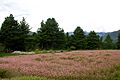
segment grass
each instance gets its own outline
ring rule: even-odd
[[[0,69],[0,80],[3,79],[8,79],[18,76],[16,77],[22,76],[22,74],[18,72],[12,70],[4,69]]]
[[[0,78],[3,80],[120,80],[120,51],[104,51],[106,52],[100,51],[79,51],[75,51],[73,52],[60,53],[50,54],[52,53],[46,54],[28,55],[22,56],[8,57],[0,58],[0,65],[2,66],[1,68],[5,67],[4,68],[6,69],[2,69],[0,69]],[[7,69],[14,70],[16,71],[14,71],[5,70]],[[14,72],[17,71],[22,73],[18,73]],[[22,61],[21,62],[21,63],[18,62]],[[15,65],[13,64],[16,63]]]
[[[49,50],[42,50],[36,49],[34,52],[37,54],[50,53],[57,53],[66,52],[68,50],[51,50],[53,49]]]
[[[21,74],[16,73],[16,72],[3,69],[0,69],[0,78],[3,80],[120,80],[120,65],[115,65],[115,66],[109,69],[102,70],[98,70],[99,74],[97,73],[90,73],[86,75],[73,76],[71,75],[72,76],[67,76],[53,77],[49,78],[45,77],[31,76],[21,76]]]
[[[120,80],[120,65],[117,65],[113,67],[109,69],[110,68],[106,69],[98,70],[99,73],[95,72],[96,73],[89,73],[85,75],[73,76],[64,76],[53,78],[56,80]]]
[[[19,54],[6,53],[0,53],[0,57],[11,56],[15,56]]]
[[[18,72],[6,69],[0,69],[0,80],[55,80],[53,79],[52,79],[44,77],[30,76],[26,76]]]
[[[11,80],[53,80],[55,79],[50,79],[43,77],[30,76],[24,76],[22,77],[17,77],[9,79]]]
[[[105,74],[108,73],[108,72],[106,72],[104,73],[104,76],[98,76],[95,74],[95,75],[91,74],[85,76],[78,76],[78,77],[75,77],[75,76],[61,76],[61,77],[55,77],[54,79],[46,78],[45,77],[36,77],[36,76],[24,76],[24,77],[15,77],[15,78],[11,78],[10,80],[120,80],[120,69],[117,71],[118,67],[116,67],[115,69],[112,70],[117,70],[110,73],[109,71],[109,74]],[[119,67],[120,68],[120,67]],[[111,71],[111,70],[110,71]]]

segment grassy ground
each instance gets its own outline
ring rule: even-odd
[[[43,77],[30,76],[25,76],[21,77],[16,77],[9,80],[53,80],[55,79],[50,79]]]
[[[12,56],[15,56],[19,54],[6,53],[0,53],[0,57]]]
[[[10,55],[14,57],[4,57],[0,58],[0,68],[4,68],[5,69],[0,69],[0,77],[4,80],[120,80],[120,51],[116,50],[98,50],[94,51],[76,51],[59,53],[45,54],[28,55],[24,55],[16,56]],[[10,54],[2,54],[5,56],[9,55]]]
[[[120,65],[118,66],[114,66],[113,68],[104,70],[105,71],[101,70],[101,72],[104,72],[102,74],[104,74],[104,76],[97,76],[101,74],[100,72],[100,74],[91,74],[83,76],[73,77],[75,76],[66,76],[62,77],[64,76],[59,77],[55,77],[54,79],[43,77],[29,76],[23,76],[19,77],[15,76],[9,79],[4,78],[3,80],[120,80]],[[9,76],[5,76],[8,77],[11,75],[9,73]]]

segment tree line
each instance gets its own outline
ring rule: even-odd
[[[51,50],[49,49],[56,50],[61,50],[65,49],[70,50],[88,50],[105,49],[120,49],[120,34],[118,35],[118,39],[116,43],[114,43],[109,34],[107,35],[105,39],[104,39],[98,35],[97,34],[95,31],[90,31],[89,34],[85,34],[85,33],[82,28],[78,26],[74,31],[73,34],[65,33],[63,29],[59,27],[59,25],[55,19],[56,18],[49,18],[45,21],[43,21],[40,23],[40,27],[38,28],[37,32],[32,33],[30,30],[30,26],[29,25],[26,21],[24,17],[23,16],[22,22],[21,20],[19,24],[18,21],[13,18],[15,17],[11,14],[7,17],[6,17],[1,26],[0,31],[0,49],[3,50],[10,50],[31,51],[36,49],[47,50]]]

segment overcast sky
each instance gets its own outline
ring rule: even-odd
[[[15,18],[15,19],[20,21],[23,18],[21,17],[25,17],[27,22],[29,23],[30,27],[32,27],[32,31],[36,31],[40,26],[40,22],[43,20],[45,20],[45,22],[47,18],[51,18],[54,17],[59,24],[59,27],[63,28],[66,31],[64,32],[69,32],[74,31],[74,29],[78,26],[79,26],[85,31],[89,31],[94,30],[97,32],[108,32],[115,31],[120,29],[120,0],[0,0],[0,26],[4,20],[4,18],[10,14],[13,14]]]

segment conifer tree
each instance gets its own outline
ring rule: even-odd
[[[109,34],[108,34],[105,39],[103,43],[103,48],[106,49],[113,49],[113,44],[112,39]]]
[[[99,49],[100,47],[100,43],[99,36],[93,31],[92,31],[88,34],[87,39],[87,49]]]
[[[78,26],[75,30],[74,32],[75,44],[76,49],[85,49],[86,47],[86,38],[83,30]]]
[[[16,21],[11,13],[10,16],[6,17],[4,22],[2,24],[0,31],[0,38],[2,43],[4,44],[5,48],[5,49],[14,50],[25,50],[24,44],[24,40],[26,36],[29,31],[28,26],[27,26],[24,24],[25,22],[24,18],[23,21],[19,24],[17,21],[17,19]]]
[[[64,30],[58,27],[58,24],[54,18],[48,18],[46,22],[44,24],[44,21],[41,22],[41,26],[38,30],[37,32],[38,36],[38,41],[40,48],[45,49],[60,49],[64,48],[65,42],[65,37]]]

